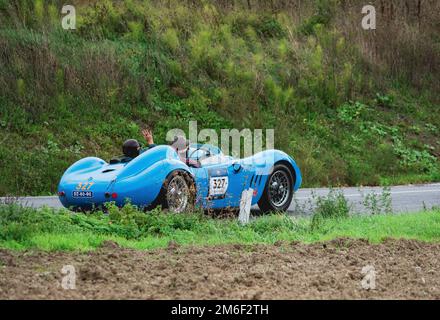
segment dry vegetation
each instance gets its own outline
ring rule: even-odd
[[[434,0],[402,1],[371,1],[377,8],[377,31],[364,31],[361,26],[363,0],[227,1],[71,1],[77,6],[78,28],[74,32],[62,31],[60,21],[61,1],[0,1],[0,176],[0,194],[38,194],[54,192],[58,179],[67,166],[77,159],[91,154],[107,158],[119,152],[120,142],[129,137],[139,138],[139,128],[146,123],[153,128],[158,142],[164,142],[165,134],[171,128],[187,128],[188,120],[194,119],[211,128],[275,128],[276,147],[294,155],[304,173],[306,185],[349,184],[383,184],[439,180],[438,158],[440,154],[439,78],[440,58],[439,25],[440,3]]]

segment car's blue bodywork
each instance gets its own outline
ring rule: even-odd
[[[158,196],[165,180],[171,173],[177,170],[185,171],[193,178],[196,189],[196,205],[205,209],[209,208],[218,209],[232,207],[239,207],[242,191],[252,187],[253,191],[252,204],[256,204],[262,195],[268,178],[274,165],[278,163],[284,163],[290,169],[294,178],[293,188],[294,192],[300,187],[302,178],[300,171],[294,160],[284,152],[276,150],[269,150],[258,153],[251,157],[239,159],[223,155],[220,149],[210,145],[204,145],[202,150],[197,150],[202,145],[191,145],[190,150],[196,150],[193,154],[200,158],[200,153],[205,152],[205,160],[200,168],[191,167],[180,160],[178,155],[171,147],[162,145],[147,150],[134,159],[127,163],[110,164],[101,159],[94,157],[85,158],[75,163],[63,174],[57,191],[64,207],[88,210],[102,205],[107,202],[113,201],[119,206],[124,205],[128,198],[131,203],[140,207],[147,207],[154,203]],[[214,177],[228,177],[228,185],[223,194],[214,194],[210,188],[210,180]]]

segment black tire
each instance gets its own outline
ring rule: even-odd
[[[259,207],[262,213],[266,213],[278,211],[286,212],[292,200],[293,195],[293,191],[294,177],[292,173],[290,168],[283,164],[276,164],[273,168],[271,173],[269,176],[264,190],[262,196],[258,202]],[[276,186],[276,182],[280,179],[280,182]],[[285,195],[284,193],[286,189],[287,193]],[[284,183],[285,179],[287,184]]]
[[[177,170],[170,173],[165,180],[163,184],[157,200],[157,205],[161,205],[163,209],[169,210],[171,212],[180,213],[184,213],[189,212],[194,210],[195,200],[195,185],[193,180],[190,175],[186,172],[182,170]],[[187,192],[187,197],[186,204],[181,207],[176,207],[175,203],[170,199],[171,195],[170,192],[173,184],[177,182],[182,185],[185,190],[181,190]]]

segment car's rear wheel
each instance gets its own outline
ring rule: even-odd
[[[177,213],[181,213],[186,212],[193,210],[194,206],[195,192],[194,184],[189,174],[183,171],[178,170],[173,172],[168,176],[163,185],[160,196],[159,195],[162,208],[167,209],[171,212]]]
[[[294,179],[291,170],[286,166],[282,164],[276,164],[273,169],[271,174],[269,176],[262,196],[258,203],[260,210],[264,213],[275,211],[286,211],[290,205],[293,195],[293,185]]]

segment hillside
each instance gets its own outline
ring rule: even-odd
[[[369,1],[377,7],[377,29],[369,32],[361,28],[361,10],[365,0],[318,0],[308,1],[230,0],[70,1],[77,9],[77,29],[68,31],[61,28],[62,1],[0,0],[0,195],[34,195],[54,193],[61,174],[70,164],[84,156],[94,155],[107,159],[119,153],[122,142],[131,137],[141,139],[140,128],[146,126],[153,128],[157,143],[165,142],[165,133],[172,128],[187,129],[189,120],[198,120],[200,128],[275,129],[275,145],[295,157],[303,173],[305,186],[334,185],[369,185],[440,181],[440,36],[440,2],[436,0]]]

